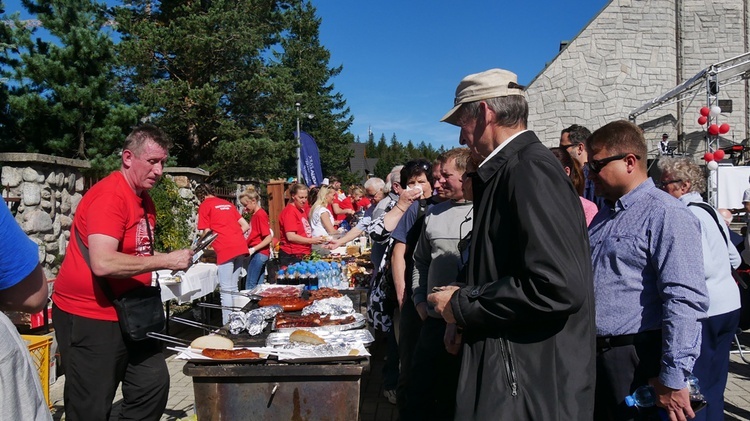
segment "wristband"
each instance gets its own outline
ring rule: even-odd
[[[253,248],[255,247],[250,247],[249,250],[249,254],[252,255],[257,251]]]
[[[399,209],[402,213],[403,213],[407,212],[399,206],[398,203],[397,203],[395,207]]]

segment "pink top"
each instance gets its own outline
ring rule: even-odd
[[[579,197],[583,208],[586,222],[587,226],[590,224],[594,217],[598,212],[598,208],[595,203],[581,196]]]

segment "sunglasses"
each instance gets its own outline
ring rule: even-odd
[[[588,161],[589,169],[593,172],[597,174],[609,163],[614,161],[623,159],[632,153],[626,153],[624,154],[620,154],[612,156],[598,160],[594,160],[592,159]],[[639,155],[632,154],[637,160],[641,159]]]
[[[664,190],[669,184],[678,183],[680,183],[684,180],[678,179],[674,179],[672,180],[666,180],[662,181],[659,185],[660,189]]]
[[[425,172],[429,172],[432,168],[431,164],[423,161],[411,161],[406,164],[407,169],[411,169],[417,167],[418,167],[425,171]]]
[[[560,145],[559,148],[563,149],[567,149],[571,147],[575,147],[579,145],[581,143],[570,143],[572,144],[564,145]]]

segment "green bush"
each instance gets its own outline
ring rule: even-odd
[[[170,177],[164,177],[149,192],[155,204],[157,215],[157,222],[155,231],[154,246],[156,251],[165,252],[190,247],[190,239],[192,232],[189,222],[192,212],[192,205],[179,195],[179,190],[175,182]]]

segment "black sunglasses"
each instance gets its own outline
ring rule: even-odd
[[[598,160],[594,160],[592,159],[588,161],[589,169],[593,172],[598,174],[608,163],[618,160],[623,159],[629,155],[631,155],[629,152],[624,154],[620,154],[612,156]],[[641,159],[639,155],[632,154],[637,160]]]
[[[564,145],[560,145],[559,148],[563,149],[567,149],[571,147],[575,147],[579,145],[581,143],[570,143],[572,144]]]
[[[669,184],[678,183],[680,183],[684,180],[678,179],[674,179],[672,180],[666,180],[662,181],[659,185],[660,189],[664,190]]]

